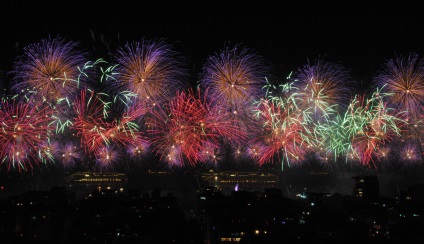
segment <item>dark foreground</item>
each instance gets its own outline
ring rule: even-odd
[[[293,198],[286,197],[279,188],[268,188],[261,191],[233,191],[229,194],[225,194],[212,187],[204,187],[201,191],[180,193],[166,192],[156,189],[146,192],[135,189],[111,188],[94,188],[86,196],[79,199],[74,191],[64,187],[55,187],[47,191],[30,191],[3,199],[0,208],[0,229],[1,243],[175,243],[359,243],[418,243],[424,240],[423,226],[424,206],[423,185],[415,185],[405,189],[397,197],[389,198],[369,195],[360,197],[329,193],[304,192]]]

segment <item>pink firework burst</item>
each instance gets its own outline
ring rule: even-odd
[[[139,140],[138,139],[137,143],[133,143],[133,145],[128,146],[127,149],[127,153],[133,158],[139,158],[146,155],[149,151],[149,144],[147,140],[141,140],[143,139]]]
[[[170,167],[176,166],[180,167],[184,166],[184,159],[182,150],[182,146],[177,144],[178,145],[172,145],[168,148],[165,149],[168,150],[162,153],[161,154],[161,159],[167,162]]]
[[[243,145],[239,144],[238,144],[231,146],[231,149],[233,160],[237,162],[241,162],[249,158],[248,152],[247,151],[247,147]]]
[[[229,140],[239,141],[244,138],[244,134],[240,131],[238,127],[234,126],[231,121],[225,121],[221,119],[222,114],[211,108],[210,103],[206,99],[201,97],[199,89],[196,96],[192,90],[189,91],[179,93],[175,99],[162,109],[158,109],[153,112],[153,116],[147,123],[149,127],[148,132],[150,136],[151,142],[154,146],[153,150],[158,154],[160,154],[162,159],[170,158],[166,155],[173,155],[171,160],[182,163],[184,159],[187,159],[190,165],[194,165],[198,162],[204,162],[202,155],[206,147],[218,148],[223,137]],[[179,153],[178,157],[175,153]]]
[[[125,111],[121,117],[115,118],[108,117],[109,111],[101,98],[92,91],[87,97],[85,89],[81,93],[81,97],[76,100],[74,108],[77,115],[74,120],[74,128],[78,131],[77,135],[81,137],[81,142],[87,153],[91,153],[98,154],[98,150],[103,150],[104,145],[114,144],[114,145],[126,147],[131,146],[137,146],[142,136],[141,132],[138,131],[138,125],[133,121],[145,113],[144,106],[141,106],[141,103],[137,103],[126,111]]]
[[[109,168],[113,167],[113,164],[119,160],[120,156],[119,152],[115,149],[112,147],[102,147],[97,150],[95,154],[97,164],[102,168],[108,169]]]
[[[212,143],[211,144],[205,143],[203,151],[201,153],[202,161],[208,163],[213,164],[211,165],[217,166],[222,158],[221,152],[219,147],[216,147],[216,144]]]
[[[53,162],[57,158],[58,150],[58,143],[54,141],[48,142],[50,141],[43,141],[42,143],[38,145],[39,151],[39,157],[43,162],[47,162],[49,161]]]
[[[87,153],[90,152],[94,153],[102,146],[104,142],[104,138],[102,136],[103,131],[107,128],[107,124],[104,120],[104,104],[95,95],[93,90],[87,100],[86,90],[82,90],[80,97],[76,99],[74,107],[76,113],[76,117],[74,119],[74,128],[78,131],[77,135],[81,137],[81,144],[85,149]]]
[[[264,152],[266,147],[264,143],[259,142],[255,142],[248,146],[246,150],[246,154],[251,158],[255,160],[259,160],[261,156]]]
[[[83,156],[79,147],[78,147],[72,143],[68,142],[64,147],[60,149],[60,155],[57,157],[60,157],[60,159],[65,168],[68,168],[72,166],[78,160],[84,159],[83,158]]]
[[[405,145],[404,145],[400,152],[400,160],[404,167],[410,167],[416,165],[421,162],[422,158],[421,157],[421,153],[415,144],[407,144]]]
[[[44,107],[40,109],[31,105],[30,103],[16,102],[12,103],[4,102],[0,103],[0,124],[1,128],[0,137],[0,158],[2,158],[2,163],[6,163],[8,169],[14,168],[23,169],[32,168],[34,164],[44,160],[38,156],[40,155],[40,150],[39,146],[49,139],[49,133],[52,129],[51,124],[53,120],[51,116],[52,110],[48,107]]]

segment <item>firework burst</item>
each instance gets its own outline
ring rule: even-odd
[[[214,167],[218,166],[219,163],[222,158],[221,152],[220,148],[216,147],[217,146],[213,143],[210,144],[210,145],[207,143],[206,142],[203,150],[201,153],[202,161],[213,165]]]
[[[403,118],[403,113],[399,113],[395,110],[385,107],[384,98],[389,95],[384,93],[379,89],[368,99],[364,96],[356,96],[352,101],[343,117],[338,116],[330,123],[317,126],[316,130],[322,143],[327,151],[333,151],[335,155],[346,154],[346,161],[357,161],[364,165],[368,166],[374,162],[375,153],[381,147],[390,142],[395,138],[401,137],[402,128],[407,123]]]
[[[253,109],[252,105],[255,98],[262,97],[264,93],[262,89],[266,82],[265,78],[269,69],[264,59],[257,53],[252,50],[237,44],[235,47],[226,46],[220,53],[210,56],[204,65],[201,75],[201,86],[204,90],[209,89],[209,99],[213,101],[215,106],[219,107],[221,111],[231,117],[226,119],[234,121],[244,129],[248,129],[250,120],[251,122],[253,117],[251,112]]]
[[[53,120],[51,116],[52,110],[48,107],[41,108],[35,107],[28,103],[19,102],[13,101],[12,103],[2,102],[0,106],[0,124],[1,128],[0,139],[0,158],[2,158],[2,163],[7,164],[7,169],[18,168],[18,170],[32,168],[34,163],[45,162],[46,156],[45,151],[43,151],[45,143],[49,138],[49,133],[52,129]],[[51,159],[52,154],[46,157]],[[39,149],[41,145],[43,149]]]
[[[138,143],[134,143],[134,145],[131,145],[127,147],[127,153],[133,158],[139,159],[140,158],[143,156],[145,156],[149,151],[149,145],[148,141],[144,140],[140,140]]]
[[[215,149],[219,148],[221,138],[226,138],[227,140],[238,141],[244,138],[244,134],[240,131],[238,127],[233,126],[232,122],[223,120],[221,116],[226,116],[221,113],[218,113],[211,108],[210,104],[201,94],[199,89],[196,95],[191,89],[190,91],[178,94],[174,101],[170,102],[168,106],[158,109],[153,112],[153,118],[147,122],[150,128],[148,132],[152,144],[155,145],[153,150],[158,154],[160,154],[162,159],[167,159],[179,164],[183,163],[184,158],[188,160],[189,164],[194,165],[198,162],[204,162],[205,158],[201,154],[207,149]]]
[[[0,71],[0,164],[9,170],[16,169],[20,171],[31,169],[36,165],[60,162],[66,169],[83,163],[104,170],[118,167],[120,163],[127,169],[131,160],[136,167],[151,151],[163,162],[178,170],[185,166],[196,166],[201,163],[217,168],[228,161],[223,157],[233,157],[228,162],[247,162],[258,167],[274,167],[271,163],[279,160],[282,165],[303,166],[317,162],[327,168],[344,164],[367,169],[397,165],[407,168],[422,166],[424,123],[424,60],[415,54],[388,60],[373,79],[377,89],[371,94],[354,94],[352,81],[347,69],[338,64],[318,59],[299,68],[288,76],[283,84],[271,84],[268,79],[270,65],[257,53],[241,45],[229,46],[208,57],[202,69],[197,90],[186,90],[185,80],[189,78],[183,57],[163,40],[143,40],[126,44],[110,57],[114,62],[110,64],[101,58],[93,62],[86,60],[86,52],[77,50],[77,43],[60,38],[46,38],[35,44],[28,45],[14,63],[10,84]]]
[[[115,70],[117,71],[118,75],[117,79],[112,79],[110,83],[114,92],[120,92],[129,91],[137,95],[138,99],[150,101],[151,104],[161,101],[168,101],[178,91],[185,87],[184,79],[187,77],[187,73],[184,60],[178,52],[174,51],[171,45],[162,40],[150,40],[144,39],[140,42],[127,43],[124,47],[118,49],[116,56],[118,65]]]
[[[388,102],[399,110],[408,112],[408,117],[412,120],[416,119],[417,115],[422,114],[422,108],[424,104],[424,61],[416,54],[412,54],[407,57],[398,56],[394,59],[390,59],[383,65],[382,69],[375,78],[375,83],[380,87],[385,86],[388,92],[392,94]]]
[[[403,146],[403,147],[399,153],[400,160],[403,164],[404,167],[407,167],[415,165],[421,161],[421,156],[420,152],[414,144],[408,144],[407,142],[407,144]]]
[[[84,66],[86,62],[85,53],[78,50],[76,42],[68,41],[60,37],[53,38],[49,37],[45,39],[42,39],[40,43],[31,44],[25,47],[23,55],[17,58],[12,71],[13,76],[13,84],[12,89],[18,93],[25,93],[32,97],[37,103],[46,102],[50,104],[55,104],[62,99],[74,96],[82,85],[81,74],[81,70]]]
[[[325,119],[329,120],[336,111],[343,111],[349,101],[349,97],[352,92],[352,85],[353,83],[347,70],[341,65],[324,61],[319,59],[312,64],[309,62],[297,71],[294,75],[294,79],[298,88],[301,92],[302,97],[299,106],[305,109],[310,109],[311,113],[311,119],[314,121]]]
[[[47,161],[54,162],[57,157],[58,151],[58,143],[54,141],[48,140],[50,141],[45,141],[41,142],[38,146],[39,150],[39,158],[44,162],[49,162]]]
[[[391,162],[389,161],[393,160],[393,153],[390,147],[386,145],[378,148],[374,153],[376,159],[378,164],[381,166],[386,168],[391,166],[390,164]]]
[[[83,155],[78,147],[72,143],[68,142],[59,150],[60,152],[59,159],[62,163],[65,168],[69,168],[74,165],[77,161],[83,159]]]
[[[131,107],[119,117],[109,117],[109,108],[110,106],[100,94],[96,94],[92,90],[88,96],[85,90],[83,90],[80,97],[76,100],[74,108],[77,115],[74,120],[74,128],[78,131],[77,136],[81,137],[81,143],[88,154],[93,153],[97,155],[104,154],[104,148],[110,145],[113,145],[125,147],[137,147],[143,137],[141,133],[138,130],[138,125],[134,121],[145,113],[144,107],[140,107],[138,102],[134,107]]]
[[[263,130],[263,134],[258,138],[264,143],[264,148],[259,157],[259,165],[272,161],[275,156],[283,160],[282,166],[285,160],[290,166],[290,163],[299,163],[304,160],[308,150],[308,146],[313,144],[311,139],[309,130],[304,126],[306,125],[303,120],[303,113],[297,108],[295,103],[293,103],[295,94],[294,94],[287,99],[279,99],[275,98],[273,101],[264,99],[257,105],[256,115],[262,120]]]
[[[105,168],[109,168],[113,167],[115,162],[120,158],[120,153],[115,148],[111,147],[102,147],[97,150],[95,154],[95,155],[98,166],[103,169]]]

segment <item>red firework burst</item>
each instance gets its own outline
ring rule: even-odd
[[[23,169],[32,168],[34,164],[45,161],[43,157],[38,157],[42,154],[39,146],[44,144],[45,141],[49,138],[49,134],[52,129],[51,124],[53,120],[51,116],[52,110],[48,107],[39,108],[33,106],[29,103],[15,102],[11,103],[5,102],[0,103],[0,124],[1,128],[0,137],[0,158],[2,158],[2,163],[6,163],[8,169],[14,168]]]
[[[347,114],[349,128],[353,129],[352,132],[352,147],[360,159],[360,164],[370,166],[370,162],[374,164],[373,158],[378,158],[377,152],[379,148],[390,142],[395,138],[400,137],[401,133],[401,128],[406,125],[405,120],[402,119],[404,114],[386,107],[386,105],[383,100],[383,95],[378,90],[369,99],[365,99],[365,96],[358,96],[349,107]]]
[[[154,146],[153,150],[157,153],[161,155],[162,160],[171,160],[178,164],[183,164],[183,160],[187,159],[190,165],[194,165],[198,162],[205,162],[206,158],[203,154],[206,150],[215,151],[220,147],[220,142],[222,138],[235,141],[243,139],[245,135],[230,121],[225,121],[221,119],[224,114],[212,109],[210,105],[203,96],[202,98],[199,89],[196,96],[191,89],[189,92],[182,92],[167,106],[162,109],[158,109],[153,112],[153,117],[147,123],[150,128],[148,132],[151,137],[151,142]]]
[[[279,159],[283,158],[288,163],[293,162],[297,163],[303,161],[308,151],[308,147],[311,143],[309,139],[309,134],[303,122],[302,114],[293,110],[289,104],[277,104],[268,100],[262,100],[257,109],[259,118],[262,122],[263,128],[262,136],[256,139],[262,141],[263,147],[258,157],[259,165],[272,161],[276,155]]]
[[[138,103],[131,107],[123,114],[121,118],[109,118],[108,115],[109,111],[105,107],[106,105],[101,98],[92,91],[89,96],[86,96],[86,92],[84,89],[81,93],[81,97],[76,100],[74,109],[77,115],[74,121],[74,128],[78,131],[77,135],[81,137],[81,142],[87,153],[98,154],[100,150],[104,150],[104,147],[108,145],[113,145],[126,147],[129,146],[137,146],[142,138],[142,133],[137,131],[138,127],[133,121],[142,115],[146,112],[145,107]]]

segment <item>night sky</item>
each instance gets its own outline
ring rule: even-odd
[[[352,76],[361,84],[364,89],[368,87],[374,74],[387,59],[394,58],[396,54],[406,55],[411,52],[424,54],[424,29],[421,8],[410,4],[397,3],[380,5],[365,5],[354,2],[343,2],[338,5],[322,4],[310,4],[303,1],[297,4],[291,4],[281,1],[277,4],[264,1],[232,3],[228,1],[199,1],[194,4],[180,2],[171,4],[163,2],[154,4],[146,1],[89,1],[70,1],[53,3],[40,1],[13,1],[8,0],[0,2],[0,69],[4,74],[11,70],[15,58],[22,53],[22,48],[29,44],[38,42],[49,35],[54,36],[58,35],[81,43],[81,47],[91,52],[94,60],[98,58],[108,59],[110,52],[130,41],[137,41],[143,39],[163,38],[174,44],[183,55],[187,56],[192,72],[194,85],[202,66],[208,56],[220,51],[226,43],[241,44],[256,51],[273,64],[273,69],[277,78],[283,80],[289,73],[306,64],[307,60],[313,60],[321,56],[330,61],[340,63],[351,71]]]
[[[112,52],[129,41],[137,41],[143,38],[164,38],[173,43],[182,54],[187,56],[193,71],[193,79],[196,80],[197,74],[208,56],[220,51],[226,43],[237,44],[241,43],[256,51],[273,64],[277,79],[282,79],[290,72],[304,65],[307,61],[322,57],[329,61],[340,63],[350,70],[354,78],[364,85],[368,84],[380,65],[387,59],[394,58],[395,54],[423,53],[424,33],[423,23],[419,7],[409,4],[362,5],[355,3],[331,4],[289,3],[232,3],[216,1],[191,4],[182,2],[174,3],[160,3],[124,1],[73,1],[55,5],[41,1],[1,1],[1,28],[2,34],[0,52],[1,62],[0,70],[10,70],[14,59],[21,52],[23,47],[31,43],[38,42],[49,35],[60,35],[74,41],[80,41],[82,47],[92,52],[95,58],[102,57],[106,59],[108,50]]]

